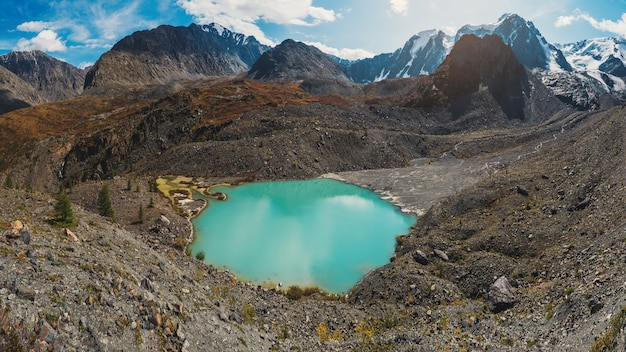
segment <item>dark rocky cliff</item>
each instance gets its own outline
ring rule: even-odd
[[[461,38],[441,65],[433,75],[435,86],[442,91],[456,109],[463,109],[463,105],[468,96],[486,89],[495,100],[509,118],[524,119],[526,104],[531,94],[531,84],[525,68],[517,59],[510,46],[505,45],[500,37],[493,35],[486,36],[482,39],[472,35],[468,35]]]

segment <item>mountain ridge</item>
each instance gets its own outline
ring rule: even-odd
[[[153,29],[136,32],[122,39],[100,58],[88,72],[85,81],[85,90],[91,94],[107,94],[111,87],[115,89],[126,87],[139,87],[155,85],[163,85],[182,80],[196,80],[213,76],[237,75],[246,72],[249,68],[268,47],[261,44],[253,37],[246,37],[215,25],[201,26],[192,24],[187,27],[178,27],[163,25]]]
[[[623,40],[606,38],[588,40],[573,44],[555,45],[547,42],[533,23],[515,14],[504,14],[495,23],[480,25],[467,25],[460,28],[453,38],[440,30],[422,31],[408,39],[404,46],[391,53],[384,53],[371,58],[349,62],[334,58],[342,67],[337,67],[328,61],[326,54],[314,53],[315,60],[294,51],[293,55],[300,56],[300,64],[281,68],[284,81],[303,79],[333,78],[340,82],[364,84],[384,79],[413,77],[434,72],[444,60],[456,42],[465,34],[473,34],[479,37],[491,34],[499,35],[513,49],[521,63],[532,70],[561,100],[582,110],[609,107],[626,99],[626,45]],[[83,93],[79,83],[83,79],[84,94],[106,96],[125,94],[129,90],[138,96],[162,97],[182,89],[181,82],[244,74],[256,76],[259,66],[251,73],[252,68],[266,51],[278,49],[261,45],[255,38],[233,32],[217,23],[206,25],[191,24],[187,27],[160,26],[153,29],[135,32],[122,39],[103,55],[86,73],[42,53],[33,53],[50,61],[58,61],[48,65],[30,65],[29,70],[19,70],[15,64],[12,70],[36,88],[47,101],[65,99]],[[8,58],[22,56],[21,63],[27,62],[24,57],[35,54],[14,52],[3,56],[5,64],[9,63]],[[64,72],[49,79],[34,69],[48,66],[46,73]],[[278,66],[287,64],[285,60]]]

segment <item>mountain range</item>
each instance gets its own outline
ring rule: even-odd
[[[180,89],[178,82],[194,80],[210,77],[246,74],[252,79],[294,81],[310,78],[320,78],[365,84],[391,78],[404,78],[431,74],[436,70],[462,36],[472,34],[481,37],[492,34],[501,37],[505,44],[510,45],[518,60],[538,77],[562,100],[582,110],[600,108],[626,99],[626,44],[623,39],[613,38],[588,39],[577,43],[560,45],[548,43],[533,23],[513,14],[505,14],[494,23],[481,25],[465,25],[453,37],[439,30],[422,31],[408,40],[403,47],[393,52],[351,62],[334,58],[335,64],[329,61],[330,56],[288,39],[273,49],[259,43],[255,38],[233,32],[217,24],[176,27],[164,25],[151,30],[140,31],[123,38],[99,59],[88,71],[81,70],[38,51],[28,52],[13,52],[0,57],[0,64],[15,74],[38,93],[39,97],[33,98],[32,92],[23,99],[6,98],[3,110],[70,98],[82,94],[109,96],[122,94],[129,89],[144,90],[149,86],[152,94],[163,95]],[[2,89],[12,96],[22,96],[24,88],[11,88],[16,84],[3,84]]]

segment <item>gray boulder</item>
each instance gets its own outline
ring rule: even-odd
[[[497,313],[505,310],[511,308],[515,304],[516,300],[513,288],[506,277],[504,275],[498,279],[490,286],[487,299],[489,308],[492,312]]]

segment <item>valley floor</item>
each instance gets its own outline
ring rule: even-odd
[[[292,289],[285,294],[239,282],[230,274],[183,255],[190,224],[171,209],[166,200],[149,191],[151,178],[117,178],[108,182],[118,222],[98,216],[94,196],[105,181],[82,183],[69,192],[79,224],[71,230],[76,240],[62,228],[51,223],[55,201],[45,193],[0,189],[0,301],[0,350],[92,350],[113,351],[146,350],[338,351],[359,350],[429,351],[436,350],[522,350],[601,351],[603,346],[625,348],[623,329],[626,324],[625,272],[622,268],[626,258],[625,110],[619,108],[595,114],[576,113],[518,133],[514,138],[527,134],[524,143],[506,145],[509,135],[497,131],[487,135],[459,135],[456,146],[439,157],[415,160],[406,168],[335,173],[334,177],[379,191],[404,209],[425,214],[412,233],[400,241],[394,262],[372,272],[345,298]],[[516,300],[510,308],[496,313],[489,308],[488,292],[493,281],[505,275],[513,286]],[[152,197],[156,203],[140,222],[136,213],[140,203],[146,205]],[[417,249],[426,255],[427,264],[416,262]],[[501,148],[486,154],[496,139]],[[26,225],[21,230],[15,220]]]

